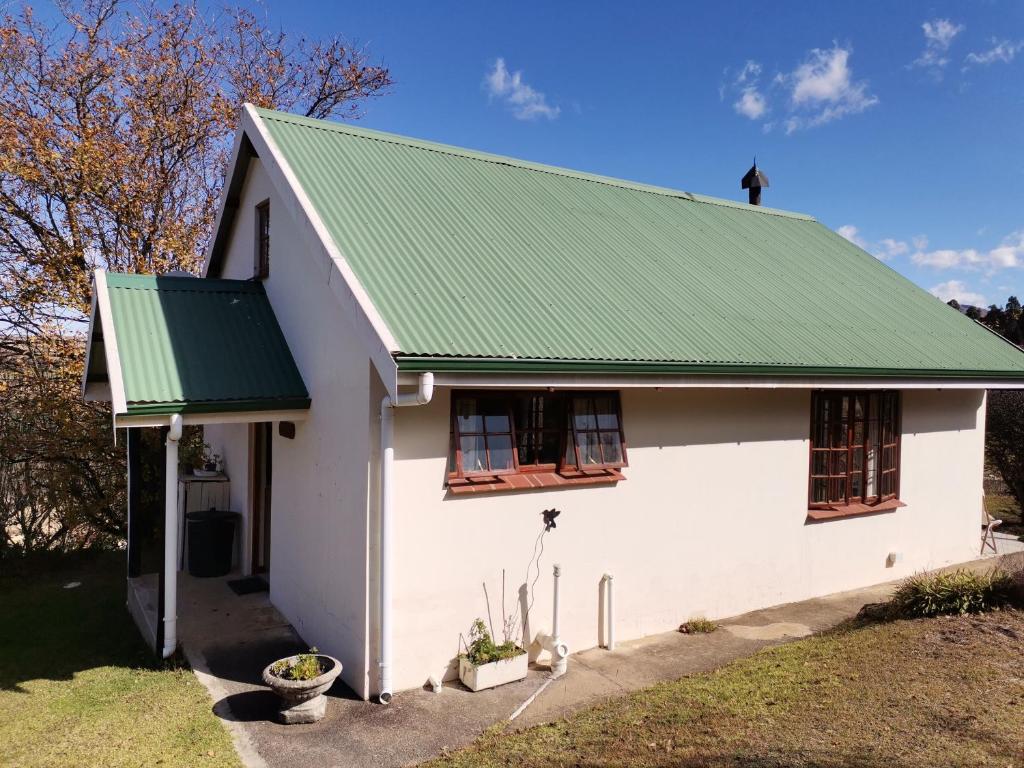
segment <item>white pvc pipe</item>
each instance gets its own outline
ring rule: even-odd
[[[433,393],[433,373],[426,372],[419,375],[417,392],[399,396],[393,399],[388,395],[381,400],[380,519],[380,551],[379,562],[380,614],[379,627],[380,657],[379,661],[380,679],[380,692],[378,696],[380,703],[387,704],[393,699],[391,676],[392,666],[392,587],[393,507],[392,493],[394,450],[394,408],[399,407],[423,405],[431,401]]]
[[[606,603],[607,608],[606,615],[607,625],[606,644],[606,648],[610,651],[614,650],[615,644],[615,631],[613,589],[613,575],[607,572],[603,577],[605,581]]]
[[[560,638],[559,620],[560,586],[561,566],[556,563],[553,567],[553,604],[552,633],[550,638],[544,638],[543,644],[551,653],[551,671],[553,677],[558,677],[564,674],[567,668],[568,647]]]
[[[179,443],[182,433],[182,418],[180,414],[175,414],[170,417],[170,423],[166,441],[165,494],[164,574],[164,624],[162,657],[167,659],[174,654],[177,644],[176,630],[177,614],[176,604],[177,590],[178,546],[178,524],[177,503]]]

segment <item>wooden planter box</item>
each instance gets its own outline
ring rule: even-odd
[[[528,669],[528,654],[524,652],[517,656],[478,666],[473,665],[464,657],[460,657],[459,664],[459,673],[460,679],[464,685],[474,692],[498,686],[507,683],[524,679],[527,675]]]

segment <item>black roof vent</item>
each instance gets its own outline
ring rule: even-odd
[[[761,188],[770,186],[767,176],[756,166],[756,157],[753,165],[744,176],[741,181],[741,189],[749,189],[749,203],[752,205],[761,205]]]

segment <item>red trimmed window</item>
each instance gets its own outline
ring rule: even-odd
[[[452,395],[451,451],[449,463],[449,478],[476,478],[529,473],[556,473],[570,475],[609,472],[627,465],[626,452],[618,393],[480,392],[455,391]]]
[[[809,506],[813,509],[826,509],[859,504],[870,506],[899,497],[900,432],[900,399],[898,391],[817,391],[812,394],[811,445],[809,490]]]

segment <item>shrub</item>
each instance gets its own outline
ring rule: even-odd
[[[703,617],[695,617],[680,625],[679,631],[685,634],[701,634],[714,632],[718,626],[716,623]]]
[[[464,657],[475,666],[477,666],[514,657],[526,652],[510,640],[500,645],[496,645],[484,622],[479,618],[474,621],[469,634],[470,641],[467,646],[467,651]]]
[[[283,659],[275,663],[271,669],[272,673],[282,679],[299,681],[310,680],[319,676],[323,671],[316,648],[311,648],[308,654],[300,654],[290,659]]]
[[[1014,602],[1017,590],[1013,577],[1004,570],[993,569],[985,573],[962,570],[947,572],[914,575],[901,583],[889,603],[889,612],[892,617],[905,618],[974,614],[998,609]]]

